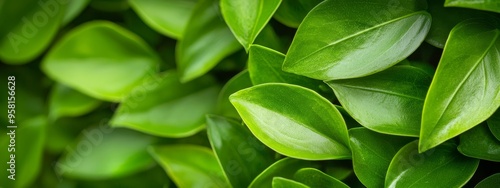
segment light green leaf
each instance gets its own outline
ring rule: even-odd
[[[306,185],[296,181],[290,179],[279,177],[274,177],[272,181],[272,188],[308,188],[310,187]]]
[[[419,148],[421,152],[436,146],[468,130],[482,122],[492,115],[500,105],[500,96],[498,93],[500,86],[500,39],[499,21],[492,19],[471,19],[458,24],[451,32],[425,100],[422,119]]]
[[[228,81],[227,82],[224,86],[219,94],[217,102],[216,112],[217,114],[236,119],[241,119],[238,113],[232,104],[230,103],[229,98],[230,95],[238,91],[252,86],[252,82],[251,82],[249,74],[247,70],[244,70],[236,75]]]
[[[175,71],[170,71],[159,77],[154,78],[136,88],[121,104],[111,121],[112,126],[129,128],[156,136],[171,137],[177,138],[191,136],[204,128],[205,115],[212,112],[215,108],[216,100],[219,90],[219,86],[215,85],[215,81],[212,77],[206,76],[187,83],[180,83],[179,76]]]
[[[486,124],[481,124],[460,135],[460,143],[458,149],[462,154],[471,157],[491,161],[500,162],[500,141],[495,138],[489,130]]]
[[[487,121],[488,126],[492,134],[500,141],[500,110],[497,109],[497,110]]]
[[[47,119],[42,116],[38,116],[13,125],[18,127],[3,129],[1,130],[0,139],[0,143],[3,148],[3,150],[0,155],[0,160],[3,161],[0,166],[2,169],[0,173],[2,180],[0,183],[0,187],[18,188],[27,187],[35,181],[42,167],[43,160],[43,148],[46,138],[46,132]],[[9,176],[15,179],[15,180],[10,179]]]
[[[344,121],[339,111],[330,102],[313,91],[302,87],[288,84],[268,83],[270,84],[263,84],[239,91],[230,96],[230,101],[235,107],[245,123],[256,137],[266,145],[279,153],[295,158],[311,160],[340,159],[347,159],[351,157],[349,145],[347,129]]]
[[[422,69],[408,65],[398,65],[376,74],[365,77],[350,79],[338,80],[334,80],[326,82],[333,90],[338,99],[347,112],[362,125],[374,131],[387,134],[417,137],[419,136],[421,115],[422,110],[426,93],[431,81],[432,76]]]
[[[266,25],[269,21],[274,13],[278,8],[281,2],[281,0],[235,0],[221,0],[220,5],[221,11],[224,19],[227,24],[236,38],[244,48],[248,51],[248,50],[261,31]]]
[[[336,179],[324,173],[317,169],[313,168],[304,168],[297,171],[294,176],[294,180],[296,180],[310,187],[319,188],[323,187],[326,188],[332,187],[339,188],[349,188],[349,186],[348,186],[339,180]]]
[[[224,177],[223,172],[218,163],[216,158],[210,149],[203,147],[191,145],[169,145],[167,146],[154,146],[149,149],[150,153],[155,159],[165,170],[169,176],[175,183],[179,187],[187,187],[194,188],[198,187],[202,188],[209,187],[229,187],[229,185]]]
[[[423,153],[419,153],[417,140],[408,144],[398,151],[398,152],[392,160],[386,175],[385,187],[410,187],[462,187],[474,174],[479,164],[479,160],[462,156],[456,149],[456,145],[452,143],[445,143],[433,149]]]
[[[131,90],[145,79],[146,75],[156,72],[156,68],[160,61],[159,57],[155,53],[144,41],[134,34],[113,23],[105,21],[92,21],[84,24],[72,30],[55,45],[44,59],[42,63],[42,69],[48,76],[57,81],[95,98],[111,101],[119,101],[128,94]]]
[[[129,0],[130,5],[139,16],[143,19],[146,24],[158,32],[170,37],[177,39],[181,39],[185,31],[186,26],[195,6],[196,2],[195,0]]]
[[[500,173],[496,173],[484,179],[475,186],[475,188],[492,188],[497,186],[500,185]]]
[[[430,27],[431,18],[427,12],[423,11],[426,7],[425,1],[417,0],[361,0],[356,1],[348,0],[328,0],[321,3],[310,11],[300,26],[290,47],[283,65],[283,70],[289,72],[321,80],[327,80],[353,78],[369,75],[383,70],[394,65],[409,56],[423,41]]]
[[[90,0],[71,0],[67,1],[67,7],[64,13],[64,15],[62,19],[62,25],[65,25],[72,21],[72,20],[76,17],[87,7],[90,2]],[[53,2],[58,2],[56,1],[51,1]],[[51,2],[50,1],[46,1],[49,2]]]
[[[481,10],[490,11],[500,13],[500,2],[495,0],[446,0],[444,6],[449,7],[460,7],[476,9]]]
[[[279,7],[275,13],[274,18],[283,24],[289,27],[295,28],[299,27],[300,24],[309,11],[318,4],[324,0],[283,0]]]
[[[55,84],[52,89],[49,100],[49,106],[50,110],[49,114],[49,118],[56,119],[60,117],[67,116],[77,116],[85,114],[93,110],[98,107],[101,103],[100,101],[90,97],[77,91],[70,88],[62,84]]]
[[[181,76],[181,81],[186,82],[201,76],[211,70],[220,61],[225,57],[235,52],[242,47],[234,37],[230,30],[220,17],[217,0],[200,0],[196,5],[185,29],[185,32],[182,40],[176,45],[176,53],[177,63]]]
[[[372,131],[365,128],[354,128],[349,130],[351,150],[353,154],[352,158],[353,168],[358,179],[367,187],[383,187],[386,173],[392,159],[399,149],[412,140],[411,138],[399,137],[381,134]]]
[[[60,176],[82,179],[96,180],[113,178],[126,176],[145,169],[149,168],[154,164],[154,160],[148,155],[146,148],[156,140],[153,137],[129,130],[125,129],[115,129],[105,126],[98,126],[83,131],[75,143],[66,147],[66,151],[54,166],[57,175]]]
[[[33,60],[41,54],[49,45],[59,29],[66,7],[66,3],[60,3],[64,1],[45,1],[23,0],[14,1],[6,0],[0,4],[0,60],[6,63],[13,64],[22,64]]]
[[[207,122],[207,130],[211,145],[224,171],[226,176],[233,187],[248,187],[252,180],[275,161],[274,159],[275,153],[257,140],[246,127],[237,121],[219,116],[211,115],[207,115],[206,124]]]
[[[291,158],[285,158],[276,162],[270,166],[254,179],[248,188],[271,188],[272,186],[273,178],[275,177],[292,178],[296,171],[302,168],[310,167],[315,168],[319,167],[319,165],[310,161],[299,160]]]
[[[280,38],[273,28],[270,24],[267,24],[263,29],[257,37],[254,42],[254,44],[265,46],[274,50],[282,52],[286,51],[284,44],[280,39]]]

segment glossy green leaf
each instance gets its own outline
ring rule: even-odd
[[[383,187],[384,185],[386,172],[389,167],[390,163],[394,156],[399,150],[402,147],[409,142],[412,138],[398,137],[377,133],[365,128],[354,128],[349,130],[350,138],[350,143],[352,151],[352,160],[354,172],[359,180],[367,187]]]
[[[419,154],[418,145],[418,141],[413,141],[408,144],[398,151],[398,152],[392,160],[387,172],[385,184],[386,187],[462,187],[472,176],[475,172],[479,164],[479,160],[462,156],[456,149],[456,145],[452,143],[445,143],[433,149]]]
[[[460,135],[460,143],[457,149],[463,154],[470,157],[498,162],[500,162],[500,141],[495,138],[489,130],[486,124],[481,124],[464,133]]]
[[[185,31],[186,26],[195,6],[196,0],[129,0],[130,5],[139,16],[143,19],[146,24],[158,32],[170,37],[178,39],[181,39]]]
[[[500,173],[496,173],[484,179],[475,186],[475,188],[489,188],[498,187],[496,186],[500,185]]]
[[[497,110],[487,121],[488,126],[492,134],[500,141],[500,110],[497,109]]]
[[[253,84],[256,85],[266,83],[288,83],[303,86],[316,91],[317,92],[322,92],[320,86],[324,86],[323,82],[306,77],[290,73],[285,72],[281,70],[282,64],[285,58],[285,55],[272,49],[259,45],[252,45],[249,50],[248,69]]]
[[[93,110],[98,107],[102,103],[98,100],[81,93],[66,86],[61,84],[57,84],[53,86],[52,91],[50,95],[49,104],[50,111],[48,116],[53,119],[64,116],[77,116],[85,114]]]
[[[129,175],[139,171],[144,170],[150,167],[154,164],[154,160],[149,155],[146,148],[156,140],[153,137],[133,131],[125,129],[115,129],[105,126],[98,126],[83,131],[75,143],[66,147],[66,151],[56,164],[53,165],[57,175],[71,178],[95,180],[119,177]]]
[[[294,180],[295,180],[304,184],[310,187],[319,188],[323,187],[326,188],[332,187],[339,188],[349,188],[349,186],[348,186],[339,180],[336,179],[324,173],[317,169],[313,168],[305,168],[298,170],[294,175]]]
[[[252,82],[251,82],[249,74],[247,70],[244,70],[236,75],[228,81],[227,82],[224,86],[219,94],[219,95],[217,102],[216,111],[217,114],[236,119],[241,119],[238,113],[232,104],[230,103],[229,98],[230,95],[238,91],[252,86]]]
[[[279,7],[275,13],[274,18],[283,24],[289,27],[295,28],[299,27],[300,24],[309,11],[318,4],[324,0],[283,0]]]
[[[500,13],[500,2],[495,0],[446,0],[444,6],[449,7],[461,7],[475,9],[489,11]]]
[[[48,76],[57,81],[73,88],[85,94],[99,99],[113,101],[119,101],[124,97],[148,75],[156,71],[156,68],[160,61],[159,57],[155,53],[144,41],[134,34],[113,23],[105,21],[93,21],[82,25],[74,29],[61,39],[50,51],[44,59],[42,63],[42,69]]]
[[[272,188],[308,188],[310,187],[302,183],[298,182],[294,180],[289,179],[280,177],[274,177],[272,181]]]
[[[178,73],[171,71],[159,77],[154,78],[137,87],[121,104],[111,121],[112,126],[129,128],[156,136],[171,137],[186,137],[194,134],[204,128],[205,114],[213,112],[216,104],[216,100],[219,90],[219,86],[215,85],[215,81],[212,77],[206,76],[184,84],[180,82]]]
[[[334,91],[338,99],[347,112],[363,126],[375,131],[387,134],[418,137],[420,129],[421,112],[423,108],[426,93],[432,79],[432,75],[419,68],[408,65],[398,65],[376,74],[365,77],[350,79],[338,80],[334,80],[326,82]]]
[[[0,155],[0,160],[3,161],[0,166],[2,169],[0,173],[2,180],[0,183],[0,187],[18,188],[27,187],[34,181],[35,181],[42,167],[43,157],[43,148],[46,138],[46,132],[47,119],[42,116],[38,116],[13,125],[18,127],[2,129],[0,136],[0,143],[3,148],[3,150]]]
[[[313,91],[302,87],[288,84],[269,83],[255,86],[237,92],[230,96],[230,100],[237,110],[245,123],[256,137],[266,145],[279,153],[295,158],[313,160],[338,159],[346,159],[351,157],[349,145],[347,129],[344,121],[339,111],[330,102]]]
[[[220,14],[217,0],[200,0],[196,5],[190,18],[186,26],[183,38],[176,46],[176,52],[177,64],[181,74],[181,81],[186,82],[201,76],[211,70],[220,61],[225,57],[235,52],[241,48],[241,46],[235,38],[223,20],[220,19]]]
[[[281,39],[273,28],[270,23],[264,27],[257,37],[254,42],[254,45],[259,45],[267,47],[273,49],[277,51],[282,52],[286,51],[284,44],[281,40]]]
[[[261,31],[265,26],[279,6],[281,2],[281,0],[235,0],[220,0],[220,8],[224,19],[227,24],[236,38],[245,49],[248,50]]]
[[[64,13],[64,15],[62,19],[62,25],[65,25],[69,23],[70,22],[82,12],[87,6],[90,2],[90,0],[71,0],[67,1],[67,7]]]
[[[207,130],[211,145],[224,171],[226,176],[233,187],[248,187],[252,180],[275,161],[274,158],[275,152],[268,148],[257,140],[245,126],[234,120],[220,116],[208,115],[206,120]]]
[[[498,92],[500,89],[500,52],[500,38],[499,21],[492,19],[485,20],[479,19],[471,19],[458,24],[451,32],[425,100],[422,116],[422,121],[419,147],[420,151],[424,151],[433,147],[468,130],[482,122],[492,115],[500,105],[500,96]]]
[[[360,1],[344,0],[329,0],[321,3],[310,11],[300,26],[290,47],[283,65],[285,71],[321,80],[327,80],[353,78],[369,75],[383,70],[394,65],[409,56],[423,41],[430,27],[431,18],[427,12],[423,11],[426,7],[425,1],[417,0],[364,0]]]
[[[49,45],[59,29],[66,7],[67,2],[61,1],[47,1],[25,0],[12,1],[6,0],[0,4],[0,60],[6,63],[13,64],[21,64],[31,61],[40,55]]]
[[[175,183],[179,187],[189,187],[193,188],[200,187],[229,187],[222,170],[219,165],[216,158],[210,149],[203,147],[191,145],[171,145],[169,146],[157,146],[151,147],[149,151],[155,159],[165,170],[169,176]]]
[[[270,166],[254,179],[248,188],[272,188],[273,177],[293,178],[293,176],[297,170],[308,167],[317,168],[319,165],[310,161],[299,160],[291,158],[285,158],[276,162]]]

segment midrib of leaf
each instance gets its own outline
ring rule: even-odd
[[[296,63],[298,63],[323,50],[332,46],[348,40],[353,38],[371,31],[374,30],[378,29],[386,25],[396,22],[415,15],[425,12],[423,11],[419,11],[409,14],[405,15],[382,23],[363,30],[359,31],[355,33],[342,38],[338,40],[334,41],[307,55],[296,61]]]
[[[334,84],[340,87],[343,87],[348,88],[361,90],[368,91],[376,92],[391,95],[406,98],[412,99],[424,102],[424,98],[420,98],[416,96],[414,96],[398,93],[386,90],[381,89],[364,87],[360,86],[356,86],[344,84]]]
[[[256,17],[256,19],[253,23],[252,25],[252,29],[250,34],[250,38],[249,39],[248,44],[245,45],[245,49],[249,49],[250,46],[254,41],[256,37],[256,36],[253,35],[258,32],[257,30],[258,21],[259,21],[262,14],[263,4],[260,0],[258,0],[259,6]]]
[[[418,182],[423,179],[430,174],[439,169],[447,165],[455,160],[456,157],[457,159],[457,155],[453,155],[453,156],[450,160],[445,163],[441,165],[440,165],[432,170],[431,171],[427,171],[427,173],[425,173],[425,175],[419,177],[418,179],[408,186],[409,187],[413,187],[413,185],[414,185]]]

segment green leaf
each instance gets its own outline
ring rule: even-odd
[[[282,71],[281,67],[283,62],[285,58],[285,55],[272,49],[259,45],[252,45],[249,50],[248,69],[253,84],[256,85],[266,83],[288,83],[303,86],[316,91],[317,92],[322,92],[321,87],[325,85],[323,82],[306,77]]]
[[[486,160],[500,162],[500,141],[495,138],[489,130],[486,124],[481,124],[464,133],[460,135],[460,143],[457,149],[463,154],[470,157]]]
[[[295,158],[311,160],[340,159],[347,159],[351,157],[349,145],[347,129],[344,121],[339,111],[330,102],[313,91],[302,87],[288,84],[268,83],[270,84],[263,84],[239,91],[230,96],[230,100],[237,110],[245,123],[256,137],[266,145],[279,153]]]
[[[444,6],[449,7],[459,7],[475,9],[500,13],[500,2],[493,0],[446,0]]]
[[[245,49],[248,50],[261,31],[266,25],[269,21],[274,13],[278,8],[282,0],[254,0],[250,1],[246,0],[220,0],[220,8],[224,19],[227,24],[236,38]]]
[[[500,173],[496,173],[484,179],[475,186],[475,188],[490,188],[495,187],[499,185],[500,185]]]
[[[310,187],[306,185],[296,181],[290,179],[279,177],[274,177],[272,181],[272,188],[308,188]]]
[[[66,8],[66,3],[62,3],[61,1],[40,1],[28,0],[10,1],[6,0],[0,3],[0,60],[6,63],[13,64],[22,64],[33,60],[45,51],[57,33]]]
[[[233,187],[248,187],[252,180],[275,161],[274,158],[275,153],[257,140],[245,126],[232,119],[225,118],[221,116],[207,115],[207,130],[211,145],[224,171],[226,176]]]
[[[124,97],[149,74],[156,72],[156,68],[160,61],[159,57],[155,53],[144,41],[134,34],[113,23],[105,21],[92,21],[84,24],[72,30],[55,45],[44,59],[42,63],[42,69],[48,76],[57,81],[95,98],[110,101],[119,101]]]
[[[181,81],[186,82],[201,76],[206,73],[225,57],[235,52],[242,47],[234,37],[227,25],[219,18],[218,0],[200,0],[196,5],[190,18],[186,26],[183,38],[176,46],[176,51],[177,65],[181,73]]]
[[[248,188],[272,188],[273,177],[293,178],[293,176],[298,169],[309,167],[315,168],[319,167],[319,165],[310,161],[299,160],[291,158],[285,158],[276,162],[270,166],[254,179]]]
[[[497,110],[487,121],[488,126],[492,134],[500,141],[500,110],[497,109]]]
[[[427,12],[423,11],[426,7],[425,1],[417,0],[364,0],[360,1],[344,0],[329,0],[321,3],[310,11],[300,26],[290,47],[283,65],[283,70],[289,72],[321,80],[327,80],[353,78],[369,75],[383,70],[394,65],[409,56],[423,41],[430,27],[431,18]]]
[[[90,0],[69,0],[71,1],[67,1],[67,7],[64,13],[64,15],[62,19],[62,25],[65,25],[72,21],[75,17],[76,17],[87,7],[90,2]]]
[[[289,27],[295,28],[299,27],[300,24],[309,11],[318,4],[324,0],[283,0],[279,7],[275,13],[274,18],[283,24]]]
[[[99,180],[120,177],[132,174],[136,172],[144,170],[152,166],[154,161],[148,154],[146,148],[156,140],[153,137],[129,130],[125,129],[115,129],[105,126],[98,126],[83,131],[74,144],[66,147],[66,151],[54,166],[57,175],[62,176],[80,179]]]
[[[270,23],[266,25],[257,37],[254,42],[254,45],[261,45],[282,52],[286,51],[284,44],[276,32],[273,28]]]
[[[500,95],[497,94],[500,89],[500,54],[498,50],[500,47],[500,30],[498,29],[499,21],[491,19],[472,19],[463,22],[454,27],[450,34],[433,80],[427,94],[422,115],[422,123],[421,127],[419,148],[421,152],[436,146],[443,142],[464,132],[484,121],[493,114],[500,105]]]
[[[98,107],[101,103],[100,101],[90,97],[77,91],[70,88],[62,84],[54,85],[50,95],[49,102],[49,106],[50,110],[49,114],[49,118],[55,119],[59,117],[68,116],[77,116],[85,114],[93,110]]]
[[[42,116],[38,116],[13,125],[18,127],[2,129],[0,136],[0,144],[2,145],[3,149],[0,156],[2,170],[0,174],[2,176],[2,180],[0,183],[0,187],[19,188],[28,186],[35,181],[42,167],[43,157],[43,148],[46,138],[46,124],[47,119]],[[8,179],[12,173],[16,174],[11,177],[16,180]],[[13,169],[12,172],[8,169]]]
[[[479,164],[479,160],[462,156],[456,149],[456,145],[452,143],[445,143],[433,149],[423,153],[419,153],[417,141],[413,141],[405,146],[400,150],[398,152],[392,160],[387,172],[385,184],[386,187],[462,187],[474,174]]]
[[[352,153],[352,160],[354,172],[359,180],[367,187],[383,187],[386,173],[392,159],[399,149],[409,142],[412,138],[398,137],[377,133],[365,128],[354,128],[349,130],[350,138],[350,142]]]
[[[156,136],[171,137],[177,138],[190,136],[198,132],[204,128],[205,114],[213,112],[216,104],[216,100],[219,90],[219,86],[215,85],[215,81],[212,77],[206,76],[187,83],[180,83],[179,76],[175,71],[170,71],[157,78],[154,78],[136,88],[121,104],[111,121],[112,126],[129,128]]]
[[[210,149],[203,147],[191,145],[170,145],[166,146],[155,146],[150,148],[149,150],[151,154],[155,159],[165,170],[169,176],[175,183],[179,187],[189,187],[193,188],[200,187],[229,187],[222,170],[219,165],[216,158]]]
[[[232,104],[230,103],[229,98],[230,95],[238,91],[252,86],[252,82],[251,82],[249,74],[247,70],[244,70],[233,77],[226,83],[219,94],[217,102],[216,112],[217,114],[236,119],[241,119],[238,113]]]
[[[426,93],[431,81],[432,76],[422,69],[408,65],[398,65],[376,74],[365,77],[350,79],[338,80],[334,80],[326,82],[333,90],[338,99],[347,112],[362,125],[374,131],[387,134],[406,136],[418,137],[420,129],[421,112],[423,108]]]
[[[195,0],[181,0],[183,1],[175,0],[129,0],[130,5],[146,24],[158,32],[170,37],[177,39],[181,39],[185,31],[186,26],[195,6],[196,2]]]
[[[323,187],[326,188],[330,187],[341,188],[349,188],[349,186],[348,186],[339,180],[336,179],[324,173],[317,169],[313,168],[304,168],[297,171],[294,176],[294,180],[296,180],[310,187],[319,188]]]

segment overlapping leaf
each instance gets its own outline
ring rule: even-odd
[[[497,109],[497,110],[487,121],[488,126],[492,134],[500,141],[500,110]]]
[[[308,188],[310,187],[306,185],[291,179],[280,177],[274,177],[272,181],[272,188]]]
[[[252,86],[252,82],[251,82],[249,74],[247,70],[245,70],[236,75],[228,81],[226,83],[219,94],[218,101],[217,99],[216,112],[217,114],[236,119],[241,119],[238,113],[232,104],[230,103],[229,98],[230,95],[242,89],[244,89]]]
[[[329,187],[344,188],[349,188],[349,186],[348,186],[339,180],[328,175],[315,168],[305,168],[298,170],[294,175],[294,180],[295,180],[304,184],[310,187],[319,188],[323,187],[325,188]]]
[[[101,102],[98,100],[81,93],[61,84],[56,84],[53,88],[50,96],[49,103],[50,112],[49,113],[49,117],[54,119],[59,117],[66,116],[77,116],[82,115],[91,111],[100,105]]]
[[[291,158],[285,158],[276,162],[270,166],[254,179],[248,188],[271,188],[273,184],[273,178],[275,177],[292,178],[296,171],[303,168],[310,167],[315,168],[319,166],[319,165],[310,161],[299,160]]]
[[[481,10],[490,11],[500,13],[500,2],[493,0],[446,0],[445,4],[444,5],[448,7],[460,7],[476,9]]]
[[[283,0],[279,7],[275,13],[274,18],[285,25],[289,27],[297,28],[310,10],[322,1],[323,0]]]
[[[500,141],[495,138],[489,130],[486,124],[481,124],[464,133],[460,135],[460,143],[458,149],[461,153],[467,156],[485,160],[495,161],[496,162],[500,162]]]

